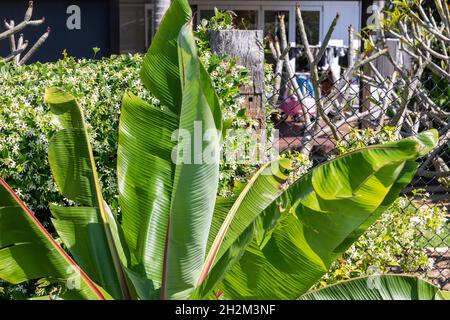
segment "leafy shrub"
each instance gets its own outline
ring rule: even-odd
[[[395,141],[400,139],[396,132],[396,127],[384,126],[378,130],[374,130],[370,128],[362,129],[354,128],[350,128],[350,132],[346,136],[345,138],[338,142],[336,147],[339,154],[344,154],[353,150],[374,144],[381,144]]]
[[[44,220],[48,217],[47,203],[64,201],[58,194],[52,180],[47,158],[48,140],[54,133],[54,125],[43,100],[44,89],[49,86],[57,86],[69,91],[78,96],[83,107],[91,135],[102,183],[105,191],[105,196],[117,210],[115,171],[115,158],[117,143],[117,129],[122,96],[128,88],[132,88],[133,93],[147,100],[151,98],[145,90],[139,79],[138,74],[142,57],[138,55],[132,56],[123,55],[95,61],[83,60],[76,61],[72,58],[67,57],[55,63],[35,64],[24,66],[5,64],[0,67],[0,120],[0,174],[19,194],[32,209]]]
[[[428,235],[437,234],[444,228],[446,211],[436,207],[422,206],[406,196],[398,198],[395,202],[381,217],[375,224],[371,226],[343,256],[334,262],[328,274],[322,278],[321,285],[333,283],[351,278],[369,275],[374,273],[399,272],[416,272],[420,270],[427,270],[432,267],[433,261],[427,256],[422,238]]]

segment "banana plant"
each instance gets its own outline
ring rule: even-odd
[[[285,299],[333,297],[334,290],[309,293],[309,289],[327,272],[330,266],[381,214],[396,198],[401,190],[410,182],[417,168],[416,160],[429,152],[438,143],[435,129],[394,143],[364,148],[342,156],[316,167],[301,178],[294,179],[296,168],[292,160],[282,158],[263,165],[235,197],[223,198],[217,196],[219,167],[216,157],[220,152],[223,127],[220,104],[210,79],[198,57],[192,26],[191,10],[187,0],[175,0],[166,13],[143,63],[141,78],[147,88],[161,103],[161,107],[152,105],[129,93],[124,96],[120,121],[117,169],[121,214],[120,219],[112,213],[102,195],[102,187],[99,181],[93,152],[81,109],[72,95],[56,88],[49,88],[44,96],[59,129],[49,144],[49,161],[55,181],[60,191],[73,205],[64,207],[51,204],[52,220],[60,240],[69,251],[71,256],[57,243],[2,179],[0,185],[0,278],[12,283],[45,278],[61,288],[56,297],[64,299],[215,299],[219,290],[226,299]],[[437,289],[416,279],[408,281],[401,277],[395,277],[403,288],[426,288],[437,293]],[[184,138],[198,134],[203,137],[211,132],[217,132],[200,144]],[[342,297],[362,298],[347,292],[355,289],[348,285],[341,285]],[[431,294],[413,295],[415,290],[409,290],[409,298],[430,298]],[[379,294],[380,299],[397,296]]]
[[[300,297],[300,300],[450,300],[450,292],[446,291],[440,291],[437,287],[426,281],[412,276],[404,275],[375,275],[371,276],[348,280],[316,290],[307,293]]]

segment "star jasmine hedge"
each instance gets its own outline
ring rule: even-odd
[[[48,213],[48,203],[65,201],[58,194],[52,179],[47,157],[48,139],[53,135],[55,127],[43,100],[45,88],[51,86],[61,87],[78,96],[85,113],[99,167],[105,198],[112,200],[113,205],[117,210],[115,171],[115,151],[117,147],[117,130],[122,96],[127,88],[133,88],[133,93],[144,99],[151,99],[139,79],[138,72],[142,57],[124,55],[96,61],[82,60],[76,62],[74,58],[67,57],[55,63],[42,64],[38,63],[25,66],[7,64],[0,66],[0,120],[0,174],[19,194],[38,215],[46,220]]]

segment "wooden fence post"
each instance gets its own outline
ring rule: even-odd
[[[252,83],[249,85],[241,86],[239,91],[241,95],[245,97],[245,101],[244,106],[247,110],[247,115],[252,118],[258,120],[260,127],[257,129],[265,129],[265,123],[264,78],[264,58],[263,35],[262,30],[225,30],[223,31],[212,32],[210,42],[212,51],[220,55],[226,55],[237,58],[240,65],[244,66],[249,70]]]

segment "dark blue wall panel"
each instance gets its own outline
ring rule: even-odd
[[[25,39],[29,39],[31,46],[43,34],[48,26],[52,29],[49,37],[46,42],[36,54],[30,62],[37,61],[45,62],[50,61],[55,61],[61,58],[63,50],[66,49],[69,55],[77,57],[93,57],[92,47],[98,47],[102,49],[97,55],[97,57],[110,55],[111,44],[110,43],[110,11],[109,0],[92,0],[88,1],[84,0],[34,0],[34,6],[33,19],[46,18],[45,24],[37,27],[28,27],[23,30]],[[0,30],[4,31],[3,22],[4,18],[8,20],[12,19],[17,23],[23,19],[28,4],[28,0],[0,0],[0,17],[1,25]],[[66,14],[67,8],[71,5],[78,5],[81,10],[81,30],[69,30],[66,25],[67,20],[71,14]],[[9,42],[5,39],[0,42],[0,56],[6,56],[9,52]]]

